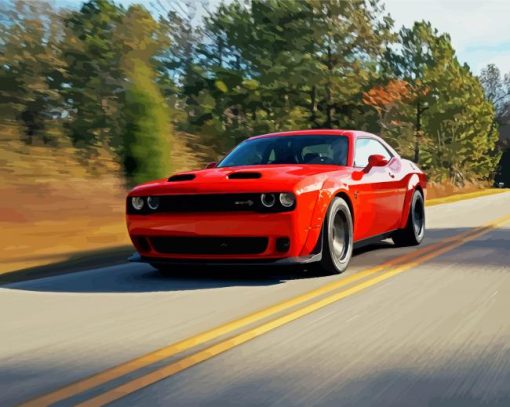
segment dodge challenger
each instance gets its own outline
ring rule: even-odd
[[[380,137],[366,132],[341,130],[307,130],[267,134],[249,138],[238,145],[218,163],[210,163],[205,169],[180,173],[135,187],[127,196],[127,229],[137,252],[130,260],[145,262],[162,271],[168,271],[177,265],[196,264],[238,264],[281,265],[300,264],[319,268],[328,273],[341,273],[347,268],[354,248],[391,237],[396,246],[419,245],[425,235],[425,217],[426,176],[414,163],[401,157]]]

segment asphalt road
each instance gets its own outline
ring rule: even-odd
[[[171,277],[162,277],[146,265],[126,264],[1,286],[0,290],[0,406],[9,406],[35,399],[33,406],[56,401],[58,406],[75,405],[88,400],[90,405],[112,404],[129,406],[231,405],[432,406],[510,406],[510,192],[427,208],[427,238],[419,248],[396,249],[388,242],[356,254],[348,271],[340,276],[321,277],[294,270],[202,270],[189,274],[184,270]],[[216,329],[221,325],[258,311],[264,311]],[[476,229],[503,217],[507,219],[484,229]],[[273,306],[300,295],[295,301]],[[77,386],[64,387],[78,380]],[[49,398],[38,398],[50,392]]]

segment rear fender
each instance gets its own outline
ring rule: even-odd
[[[412,174],[408,182],[406,191],[405,196],[401,219],[399,223],[399,229],[403,229],[406,227],[409,215],[413,194],[416,189],[419,189],[423,192],[425,200],[426,186],[426,179],[424,174]]]

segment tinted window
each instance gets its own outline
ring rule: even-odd
[[[360,138],[356,140],[354,163],[354,167],[365,167],[368,163],[368,159],[370,155],[378,154],[384,156],[387,160],[391,160],[392,156],[386,148],[378,141],[374,139],[366,138]]]
[[[309,136],[283,136],[267,137],[245,141],[239,145],[228,155],[220,162],[219,167],[250,165],[281,164],[321,164],[346,165],[348,148],[348,139],[343,136],[320,136],[311,135]]]

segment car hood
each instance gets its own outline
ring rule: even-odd
[[[319,190],[327,174],[334,172],[350,172],[347,167],[328,165],[270,165],[264,166],[259,165],[255,166],[245,166],[216,168],[179,173],[168,178],[147,183],[136,187],[131,194],[139,194],[146,195],[153,194],[157,195],[179,193],[227,193],[295,191],[299,193],[300,189],[305,188],[309,190],[315,188]]]

